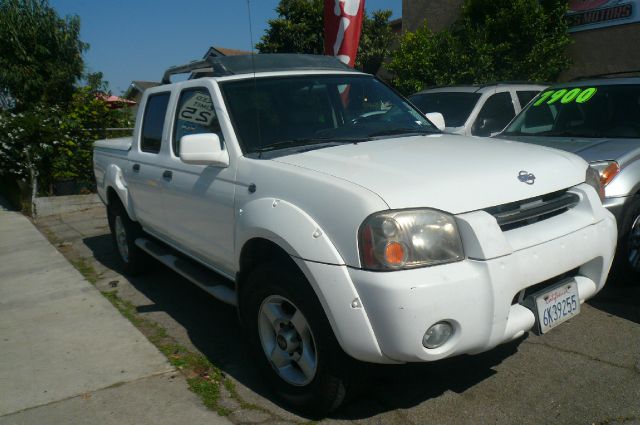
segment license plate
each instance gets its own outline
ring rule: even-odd
[[[548,289],[532,295],[536,309],[537,319],[540,333],[544,334],[558,325],[568,320],[580,312],[580,301],[576,282],[573,280],[569,280],[557,286],[552,289]]]

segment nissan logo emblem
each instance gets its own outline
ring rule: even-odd
[[[528,172],[523,170],[524,171],[520,171],[518,176],[518,180],[529,185],[533,185],[535,181],[536,178],[534,174]]]

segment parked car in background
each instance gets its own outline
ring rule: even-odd
[[[548,87],[543,85],[521,84],[505,84],[457,86],[440,87],[428,89],[409,96],[410,101],[424,113],[440,112],[444,117],[445,123],[445,132],[470,136],[488,137],[499,132],[541,91]]]
[[[640,276],[640,78],[611,78],[607,79],[584,80],[555,85],[542,93],[497,137],[556,148],[575,153],[581,156],[599,171],[604,191],[604,205],[617,217],[619,233],[616,267],[619,271],[632,273],[636,279]]]

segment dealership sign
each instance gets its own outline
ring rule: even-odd
[[[567,17],[571,32],[586,30],[635,22],[640,22],[640,0],[569,0],[569,10]]]

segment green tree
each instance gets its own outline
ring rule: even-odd
[[[262,53],[293,53],[324,54],[324,25],[323,20],[324,0],[281,0],[276,9],[278,17],[268,21],[268,27],[260,42],[256,44],[256,48]],[[376,72],[387,55],[394,36],[389,25],[391,11],[387,10],[375,11],[370,17],[366,12],[364,17],[359,48],[356,60],[356,68],[372,73]]]
[[[268,27],[260,42],[256,44],[256,48],[262,53],[298,53],[323,54],[324,47],[323,42],[323,16],[324,4],[323,0],[280,0],[276,10],[278,17],[268,21]]]
[[[379,10],[374,12],[370,18],[366,13],[363,21],[360,42],[356,59],[356,67],[361,70],[368,73],[375,74],[382,64],[384,60],[390,53],[390,45],[395,37],[389,24],[389,19],[392,13],[390,10]]]
[[[10,96],[15,103],[15,109],[20,110],[28,109],[34,105],[41,103],[48,104],[58,104],[71,98],[74,84],[82,76],[83,66],[82,52],[89,46],[79,40],[80,22],[78,15],[61,19],[54,9],[50,7],[47,0],[0,0],[0,92]]]
[[[435,33],[431,32],[426,24],[414,32],[408,32],[403,35],[388,67],[395,75],[394,84],[404,93],[412,93],[430,85],[466,84],[509,80],[554,81],[559,74],[569,66],[570,62],[565,49],[570,43],[565,15],[567,4],[565,0],[465,0],[460,17],[450,29]]]

